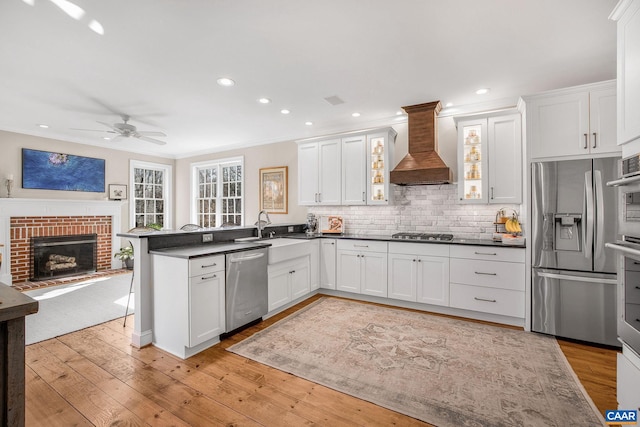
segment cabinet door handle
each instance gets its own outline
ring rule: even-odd
[[[474,273],[478,275],[485,275],[496,276],[497,274],[498,273],[493,273],[479,272],[475,271]]]
[[[318,193],[318,201],[320,204],[322,200],[321,193]]]
[[[362,201],[365,202],[366,200],[365,192],[362,192]]]
[[[597,142],[597,136],[596,132],[593,132],[593,143],[592,148],[596,148]]]
[[[205,280],[206,280],[210,279],[215,278],[218,276],[214,274],[215,275],[209,276],[204,276],[200,279]]]
[[[475,300],[480,301],[490,302],[494,303],[498,301],[494,299],[486,299],[482,298],[474,297]]]
[[[212,263],[214,264],[206,265],[201,265],[201,268],[208,268],[217,266],[217,263]]]
[[[474,252],[477,255],[486,255],[495,256],[498,254],[496,253],[489,253],[477,252],[478,251]]]
[[[583,148],[586,149],[588,148],[588,134],[586,133],[584,133],[584,144]]]
[[[491,190],[491,198],[493,201],[494,197],[494,188],[492,185]]]

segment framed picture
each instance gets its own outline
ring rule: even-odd
[[[105,160],[68,154],[22,148],[22,188],[92,192],[105,193]]]
[[[288,184],[287,180],[288,166],[280,166],[282,167],[260,168],[260,210],[265,210],[271,214],[288,214]]]
[[[109,199],[112,200],[126,200],[127,198],[127,187],[126,185],[114,184],[109,184]]]

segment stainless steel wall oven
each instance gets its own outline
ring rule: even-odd
[[[607,243],[607,247],[614,249],[618,252],[617,268],[618,274],[617,313],[617,331],[619,339],[640,354],[640,155],[636,155],[622,159],[622,174],[620,179],[607,183],[608,186],[618,187],[618,223],[620,238],[614,243]]]

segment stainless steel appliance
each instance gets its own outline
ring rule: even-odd
[[[608,186],[619,187],[618,223],[621,239],[613,243],[609,243],[605,246],[618,251],[618,304],[617,331],[619,338],[640,355],[640,155],[635,155],[622,160],[622,170],[621,179],[607,183]]]
[[[400,232],[402,233],[397,233],[390,236],[394,239],[405,240],[414,240],[437,241],[450,241],[454,238],[452,234],[422,233],[410,232]]]
[[[617,200],[615,191],[604,184],[618,177],[618,158],[595,159],[532,163],[532,170],[532,330],[557,336],[619,347],[616,331],[616,253],[605,247],[605,243],[616,239]]]
[[[268,284],[267,273],[268,251],[267,247],[258,249],[226,254],[226,332],[233,331],[247,324],[259,319],[268,312]]]

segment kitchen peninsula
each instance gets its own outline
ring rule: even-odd
[[[224,257],[230,254],[261,248],[269,248],[269,306],[267,318],[317,293],[339,296],[519,326],[524,326],[526,317],[525,260],[524,245],[507,245],[489,240],[459,239],[432,241],[406,241],[386,235],[305,235],[301,224],[266,227],[265,235],[273,234],[275,238],[250,240],[257,233],[254,227],[192,231],[157,231],[139,234],[123,233],[118,236],[130,239],[136,255],[134,262],[135,315],[132,344],[137,347],[153,344],[166,349],[166,343],[157,343],[156,316],[171,316],[176,323],[183,323],[181,343],[176,347],[172,341],[172,353],[185,358],[217,343],[224,327],[224,280],[218,281],[215,289],[203,294],[212,297],[211,304],[204,306],[209,315],[200,316],[191,312],[188,305],[189,283],[198,274],[192,274],[195,260],[201,264],[206,257],[208,268],[206,279],[225,278]],[[170,280],[184,308],[170,308],[173,313],[154,305],[156,284],[162,282],[170,258],[176,259],[176,265],[184,265],[184,281]],[[176,320],[175,316],[188,316],[210,322],[203,339],[196,339],[186,319]],[[282,248],[297,242],[302,243],[285,253]],[[196,302],[202,307],[202,298]]]

